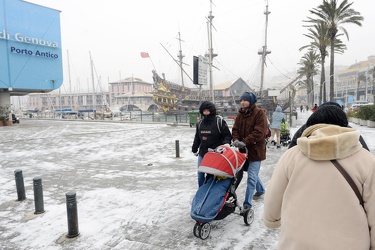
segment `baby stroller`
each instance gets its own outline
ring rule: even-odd
[[[280,137],[281,145],[285,146],[289,146],[290,142],[291,144],[291,139],[290,134],[289,125],[287,121],[285,121],[281,123],[281,130]]]
[[[291,143],[291,139],[290,134],[289,125],[287,121],[282,121],[284,122],[281,122],[280,142],[281,145],[287,147]],[[271,143],[272,145],[276,145],[276,141],[274,140],[272,140]]]
[[[247,152],[243,153],[239,152],[238,148],[223,145],[206,153],[199,167],[198,171],[206,173],[207,175],[205,182],[197,191],[192,201],[191,216],[196,222],[193,229],[194,236],[203,239],[207,239],[211,231],[211,227],[210,222],[214,220],[221,220],[227,217],[230,213],[235,213],[236,207],[240,210],[238,214],[244,217],[244,221],[246,225],[250,225],[254,219],[254,211],[251,209],[244,212],[243,208],[239,205],[235,191],[239,184],[242,178],[243,170],[242,168],[247,158]]]

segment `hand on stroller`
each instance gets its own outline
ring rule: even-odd
[[[232,144],[232,146],[239,148],[243,148],[247,145],[243,142],[238,140],[235,140]]]

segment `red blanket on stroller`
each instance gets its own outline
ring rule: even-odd
[[[226,177],[233,178],[236,174],[242,167],[247,157],[247,154],[244,154],[238,151],[237,147],[231,147],[223,145],[218,147],[212,152],[211,151],[207,152],[203,158],[201,163],[197,171],[217,176],[221,176]]]

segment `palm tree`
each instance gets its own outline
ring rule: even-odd
[[[347,31],[342,25],[349,23],[355,24],[362,27],[362,22],[364,18],[360,14],[360,13],[351,8],[353,3],[348,3],[348,0],[343,0],[342,4],[338,4],[338,0],[323,0],[322,4],[310,11],[310,13],[317,16],[317,20],[309,17],[309,22],[317,23],[321,22],[325,22],[327,24],[330,41],[330,101],[333,101],[334,97],[334,52],[335,50],[334,43],[340,29],[346,36],[349,41],[349,36]]]
[[[326,98],[325,63],[325,59],[328,55],[327,47],[330,47],[330,38],[328,34],[328,27],[325,22],[320,21],[316,24],[308,26],[310,34],[303,34],[307,37],[311,38],[312,42],[308,45],[303,46],[299,49],[300,51],[306,48],[311,48],[319,51],[321,60],[321,73],[320,86],[319,103],[326,102]],[[341,40],[337,39],[335,41],[335,52],[342,54],[346,49],[346,45],[343,44]]]
[[[302,57],[302,58],[298,64],[301,65],[297,72],[300,75],[304,75],[306,78],[307,95],[308,99],[307,104],[311,107],[314,101],[314,87],[313,76],[314,76],[319,73],[318,72],[318,66],[321,62],[320,60],[320,56],[315,50],[311,49]]]

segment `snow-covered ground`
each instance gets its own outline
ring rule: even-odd
[[[22,119],[20,124],[9,127],[0,127],[0,249],[171,249],[276,249],[279,230],[266,229],[261,220],[264,203],[260,200],[254,203],[255,219],[252,225],[246,226],[241,216],[233,213],[223,220],[211,222],[212,230],[208,239],[204,240],[194,237],[193,232],[195,221],[190,218],[191,202],[197,189],[196,166],[197,158],[190,152],[195,130],[187,126],[172,126],[164,124],[150,124],[41,120]],[[68,228],[67,218],[66,195],[70,191],[75,191],[77,196],[79,237],[67,238]],[[267,151],[267,159],[262,164],[260,176],[267,186],[277,161],[287,148],[278,149],[272,148]],[[33,177],[42,177],[45,213],[35,215],[33,184]],[[14,172],[20,168],[23,173],[27,200],[17,201],[17,196]],[[360,130],[372,152],[375,153],[375,129],[349,124]],[[311,113],[299,113],[296,127],[291,128],[292,135]],[[246,175],[236,192],[242,202],[246,183]],[[180,146],[180,157],[176,158],[176,139]]]

